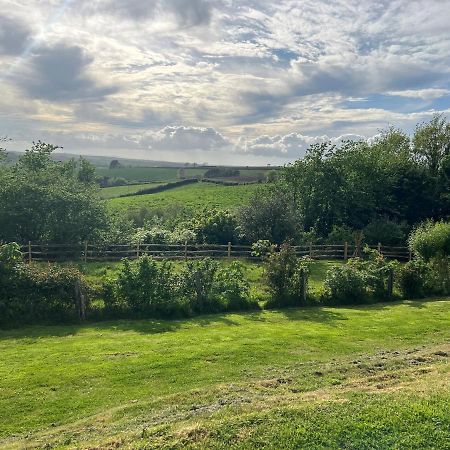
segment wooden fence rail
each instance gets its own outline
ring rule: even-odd
[[[107,245],[91,244],[87,242],[80,244],[34,244],[30,242],[20,248],[25,258],[28,262],[36,261],[60,262],[67,261],[80,261],[84,262],[93,261],[118,261],[124,258],[135,259],[144,255],[148,255],[158,259],[193,259],[206,257],[221,258],[237,258],[241,257],[253,259],[251,246],[227,244],[227,245],[195,244],[151,244]],[[298,256],[306,256],[315,259],[337,259],[346,260],[361,254],[361,250],[348,243],[342,244],[333,244],[294,246],[295,251]],[[384,246],[380,244],[370,247],[381,252],[385,257],[405,261],[411,259],[411,254],[407,247]]]

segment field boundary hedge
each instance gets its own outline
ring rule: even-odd
[[[144,195],[162,192],[186,185],[198,183],[199,181],[196,177],[191,179],[187,179],[169,183],[145,189],[142,189],[134,193],[121,194],[118,198],[130,197],[135,196]]]
[[[202,181],[205,182],[219,185],[230,186],[248,185],[255,184],[260,184],[263,182],[255,181],[245,181],[241,182],[237,181],[217,180],[212,179],[208,178],[203,178]]]

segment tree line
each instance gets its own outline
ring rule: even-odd
[[[395,128],[389,128],[370,141],[348,141],[338,145],[327,142],[311,145],[305,157],[277,171],[267,184],[260,187],[249,203],[232,210],[209,209],[194,212],[179,204],[163,209],[132,211],[122,215],[110,215],[99,195],[99,189],[95,179],[95,168],[83,158],[66,162],[58,162],[51,159],[51,153],[58,147],[41,142],[34,143],[14,165],[0,165],[0,241],[69,243],[89,242],[129,243],[134,241],[145,243],[200,243],[225,244],[229,242],[250,244],[259,240],[280,244],[288,239],[295,243],[339,243],[365,240],[369,244],[403,245],[413,227],[427,219],[447,219],[450,213],[450,125],[443,115],[435,115],[430,121],[417,126],[412,137]],[[0,150],[0,159],[6,156],[5,150]]]

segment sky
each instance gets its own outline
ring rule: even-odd
[[[417,123],[427,121],[438,111],[450,117],[450,0],[223,0],[0,0],[0,136],[8,135],[12,140],[7,149],[23,150],[37,139],[64,147],[65,152],[158,160],[218,164],[282,164],[302,157],[310,144],[318,141],[370,138],[391,125],[411,133]]]

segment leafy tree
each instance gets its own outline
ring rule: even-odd
[[[80,163],[72,160],[66,163],[55,162],[51,158],[51,153],[58,147],[38,141],[24,154],[14,166],[5,169],[0,186],[0,240],[23,242],[29,241],[40,242],[78,242],[97,239],[101,231],[107,227],[107,216],[105,207],[98,195],[98,189],[93,182],[92,169],[83,159]]]
[[[205,209],[187,224],[186,228],[190,229],[195,233],[198,242],[217,244],[226,244],[229,242],[235,243],[237,240],[237,221],[233,214],[226,210],[210,209]]]
[[[415,132],[413,140],[413,147],[415,155],[418,159],[424,161],[433,176],[437,176],[444,158],[450,154],[450,126],[443,114],[437,114],[427,123],[423,123],[417,126]]]
[[[120,168],[122,167],[119,161],[117,160],[112,160],[110,163],[109,168],[110,170]]]
[[[274,186],[262,187],[253,196],[247,205],[240,208],[238,215],[239,226],[245,240],[251,243],[261,240],[267,240],[271,242],[279,244],[292,237],[296,236],[299,229],[299,221],[296,216],[293,201],[292,195],[285,186],[273,185]]]

